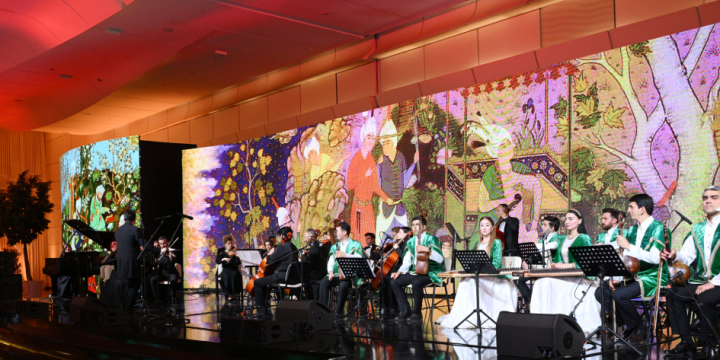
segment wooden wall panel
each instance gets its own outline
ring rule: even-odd
[[[168,128],[168,142],[175,143],[190,143],[190,137],[189,122],[182,122],[182,123],[172,126]]]
[[[206,140],[209,140],[213,138],[213,119],[212,115],[208,115],[189,121],[189,129],[190,143],[195,143]]]
[[[239,131],[239,109],[237,105],[232,107],[212,114],[213,124],[213,137],[220,137],[235,133]]]
[[[425,80],[424,67],[424,48],[418,48],[380,60],[380,92],[397,88]]]
[[[365,97],[375,95],[377,91],[377,84],[376,67],[379,64],[371,63],[338,73],[337,74],[337,103],[339,104]]]
[[[479,55],[479,64],[484,64],[493,62],[535,50],[541,48],[540,23],[540,13],[538,10],[514,17],[497,23],[486,26],[478,29]]]
[[[542,46],[546,47],[594,34],[614,28],[615,17],[613,0],[564,0],[564,1],[551,5],[541,9],[542,23]]]
[[[308,113],[320,109],[329,107],[337,103],[337,87],[336,76],[334,73],[300,85],[300,99],[301,113]]]
[[[245,103],[239,105],[239,128],[241,129],[251,128],[264,125],[264,124],[268,123],[268,97],[263,97],[258,99]]]
[[[296,116],[301,113],[300,98],[300,86],[294,87],[268,96],[268,119],[270,123],[288,118],[289,117]]]
[[[424,57],[425,79],[431,79],[462,70],[471,68],[478,65],[478,42],[477,31],[474,30],[469,32],[436,42],[425,46]]]

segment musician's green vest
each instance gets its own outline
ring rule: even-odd
[[[638,226],[632,226],[628,231],[626,239],[632,244],[637,246],[646,251],[650,251],[653,247],[662,252],[665,246],[664,225],[654,219],[647,229],[639,244],[637,242],[637,236]],[[644,301],[654,297],[657,288],[658,272],[658,265],[650,263],[640,260],[640,269],[637,274],[636,278],[640,284],[641,290],[641,296]],[[664,286],[667,282],[667,264],[663,261],[663,269],[660,286]]]
[[[707,260],[704,253],[705,231],[707,220],[693,226],[688,236],[692,236],[691,240],[694,242],[697,255],[695,260],[691,266],[692,274],[689,282],[696,283],[706,283],[715,276],[717,276],[720,272],[720,259],[716,255],[720,246],[720,225],[716,229],[712,240],[711,249],[711,265],[709,269],[707,267]]]
[[[617,235],[618,237],[619,232],[617,227],[616,226],[610,234],[609,234],[605,231],[598,234],[595,240],[594,244],[599,244],[602,240],[602,244],[609,244],[616,241]],[[624,238],[627,234],[627,230],[623,229],[622,235]],[[606,237],[607,237],[611,238],[609,242],[606,241]]]
[[[563,245],[567,238],[567,236],[559,236],[557,235],[550,241],[558,243],[558,247],[553,258],[553,263],[565,263],[564,259],[562,255],[562,251]],[[579,234],[574,240],[570,247],[591,246],[591,239],[589,235],[585,234]],[[568,257],[569,263],[575,264],[576,262],[572,253],[568,252]]]
[[[444,257],[442,262],[438,263],[430,259],[429,262],[429,272],[428,274],[433,283],[440,285],[442,282],[438,275],[441,272],[445,271]],[[442,255],[442,249],[440,240],[437,237],[424,233],[420,243],[421,246],[425,246]],[[411,254],[411,264],[409,273],[414,274],[415,272],[415,255],[416,253],[415,248],[417,239],[417,235],[408,240],[403,254],[403,258],[408,252]]]
[[[357,255],[361,257],[365,257],[362,246],[359,242],[349,238],[347,246],[344,252],[349,255]],[[328,257],[332,256],[338,251],[340,251],[341,242],[338,242],[331,247]],[[339,268],[337,260],[333,257],[334,264],[333,271],[335,276],[339,276]],[[358,287],[362,283],[362,279],[356,279],[355,282]]]

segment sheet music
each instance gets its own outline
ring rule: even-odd
[[[255,249],[238,249],[237,255],[241,262],[243,267],[255,266],[259,266],[262,261],[262,257],[260,251]]]

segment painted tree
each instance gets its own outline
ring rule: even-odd
[[[575,64],[582,70],[599,68],[611,76],[617,89],[622,92],[627,102],[627,110],[616,104],[607,104],[604,111],[598,110],[598,104],[588,92],[581,98],[576,97],[575,109],[579,126],[591,130],[589,135],[577,137],[590,150],[595,154],[609,155],[613,160],[607,164],[614,168],[624,165],[637,178],[642,191],[659,200],[670,186],[662,181],[661,175],[652,160],[652,148],[654,136],[665,123],[669,126],[679,148],[680,155],[677,167],[677,191],[668,204],[669,208],[691,213],[696,218],[701,216],[698,204],[700,191],[710,183],[718,170],[718,156],[713,124],[717,124],[717,102],[720,89],[717,68],[710,79],[707,94],[700,93],[700,87],[693,85],[691,78],[702,57],[717,57],[717,48],[706,48],[713,33],[714,26],[707,26],[683,34],[668,36],[602,53],[597,56],[576,60]],[[632,147],[629,151],[622,151],[606,141],[607,129],[622,130],[629,136]],[[656,104],[643,103],[639,95],[642,86],[651,87],[658,93]],[[589,181],[595,186],[608,171],[596,166]],[[683,35],[692,39],[687,51],[681,51],[675,39]],[[648,74],[635,74],[630,70],[647,66]],[[628,126],[628,121],[619,120],[624,116],[634,123],[635,127]]]

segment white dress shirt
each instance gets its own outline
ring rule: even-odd
[[[355,254],[349,254],[345,251],[350,240],[350,238],[344,240],[339,243],[339,250],[345,253],[346,253],[347,257],[352,258],[356,258],[360,257],[359,255]],[[332,254],[328,260],[327,267],[328,274],[329,273],[333,273],[335,262],[335,258],[334,253],[333,256]]]
[[[554,232],[549,234],[547,238],[543,241],[545,241],[545,249],[546,251],[550,250],[554,250],[558,248],[558,243],[553,241],[550,241],[558,234]],[[542,251],[542,244],[543,240],[541,238],[536,244],[538,251]]]
[[[650,225],[654,220],[652,216],[651,216],[640,224],[637,231],[636,244],[631,244],[629,249],[627,249],[624,253],[625,256],[630,256],[634,257],[639,260],[644,261],[648,263],[654,264],[658,264],[660,259],[660,251],[656,248],[651,246],[650,251],[647,251],[641,248],[641,243],[646,231]]]
[[[708,220],[705,226],[704,233],[704,246],[703,253],[705,261],[706,275],[708,277],[712,276],[710,272],[710,268],[712,264],[712,259],[711,258],[713,249],[711,248],[714,235],[720,221],[720,216],[716,215],[712,220]],[[697,252],[694,243],[692,233],[685,240],[681,249],[677,252],[676,259],[689,266],[694,262],[697,256]],[[709,282],[716,286],[720,286],[720,276],[716,276],[711,278]]]
[[[407,274],[412,263],[412,255],[410,251],[407,251],[403,259],[402,267],[397,271],[403,274]],[[430,252],[429,254],[430,260],[440,263],[443,261],[443,253],[438,253],[431,248],[429,248]],[[424,233],[419,236],[415,236],[415,250],[420,243],[421,245],[420,239],[426,234]],[[415,266],[417,263],[417,256],[415,256]]]

